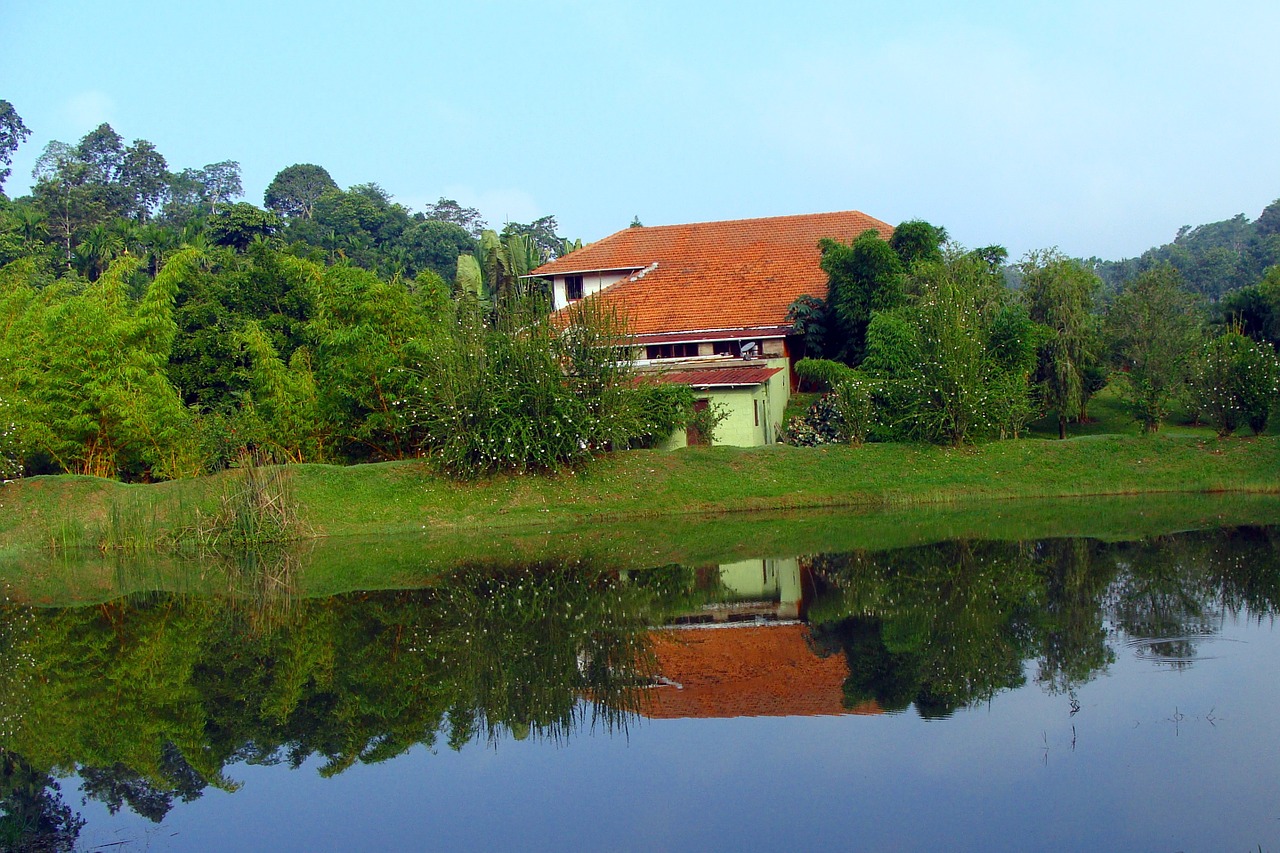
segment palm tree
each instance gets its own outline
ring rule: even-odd
[[[10,217],[23,244],[24,249],[29,252],[35,249],[37,243],[42,242],[43,238],[49,236],[46,215],[30,205],[26,204],[16,204],[10,210]]]
[[[410,269],[412,264],[409,250],[404,245],[396,244],[384,252],[383,264],[380,264],[387,276],[393,278],[403,278]]]
[[[484,230],[478,245],[477,257],[483,276],[487,292],[497,298],[526,291],[526,283],[521,279],[544,262],[544,257],[536,241],[528,235],[509,234],[504,242],[493,230]]]
[[[120,237],[107,225],[99,224],[90,228],[75,248],[74,255],[79,264],[81,273],[91,280],[96,280],[105,270],[110,262],[124,250],[124,244]]]
[[[122,248],[121,251],[126,254],[142,255],[144,251],[143,235],[139,224],[132,220],[120,218],[116,220],[111,228],[113,232],[119,239]]]
[[[140,228],[140,249],[148,257],[152,276],[157,275],[169,254],[178,248],[179,242],[178,234],[170,228],[148,223]]]

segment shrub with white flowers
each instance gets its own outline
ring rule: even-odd
[[[1280,362],[1271,347],[1253,340],[1233,328],[1209,342],[1202,353],[1191,382],[1192,406],[1216,428],[1220,436],[1230,435],[1246,423],[1255,434],[1265,431],[1273,408],[1280,396]]]
[[[23,467],[18,446],[18,428],[12,415],[12,407],[4,398],[0,398],[0,481],[14,479],[22,476]]]
[[[420,449],[452,477],[469,478],[504,471],[521,473],[556,470],[581,464],[601,451],[660,442],[679,424],[679,412],[661,414],[669,405],[635,383],[629,361],[620,351],[627,337],[622,320],[586,300],[567,313],[552,317],[544,304],[535,299],[512,298],[498,304],[492,317],[485,316],[481,306],[460,303],[449,332],[436,341],[430,358],[423,363],[415,392],[405,405],[407,417],[422,440]],[[692,401],[677,400],[676,410]]]
[[[820,397],[803,417],[792,417],[787,426],[784,439],[787,443],[798,446],[814,446],[823,444],[844,443],[858,445],[862,444],[875,424],[876,409],[873,399],[874,381],[858,371],[849,371],[843,380],[838,382],[833,391]]]

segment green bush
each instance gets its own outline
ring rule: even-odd
[[[458,303],[455,319],[432,347],[431,357],[424,361],[413,398],[404,401],[408,417],[422,439],[421,451],[435,460],[451,477],[470,478],[501,471],[552,471],[581,464],[598,452],[661,439],[660,412],[649,420],[642,399],[645,392],[635,386],[629,362],[618,355],[626,335],[620,320],[586,300],[568,314],[550,315],[544,301],[514,297],[497,305],[493,321],[487,321],[478,303],[467,298]]]
[[[1280,391],[1280,366],[1272,349],[1245,336],[1234,328],[1209,342],[1199,359],[1191,384],[1194,410],[1209,420],[1221,436],[1229,435],[1246,423],[1256,435],[1266,430],[1272,408]]]
[[[849,378],[854,372],[852,368],[840,362],[823,359],[805,358],[796,362],[794,370],[800,380],[813,386],[832,391],[842,381]]]
[[[835,443],[862,444],[867,438],[875,424],[874,381],[857,371],[849,370],[850,375],[838,383],[833,391],[820,397],[803,417],[792,417],[783,436],[786,443],[798,446],[812,446]]]
[[[686,430],[698,433],[706,444],[713,444],[718,427],[728,416],[729,412],[727,408],[720,404],[710,404],[703,408],[692,410],[685,424]]]
[[[635,403],[639,416],[636,435],[630,445],[634,447],[653,447],[662,442],[676,430],[687,427],[694,415],[695,395],[689,386],[672,383],[658,383],[639,386],[635,393]]]

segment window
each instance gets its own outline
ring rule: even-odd
[[[570,275],[565,277],[566,297],[568,301],[574,301],[583,299],[583,275]]]
[[[694,343],[677,343],[671,344],[650,345],[646,347],[646,359],[654,359],[694,357],[698,355],[698,345]]]
[[[713,342],[713,352],[717,355],[727,355],[746,358],[758,358],[762,356],[763,340],[724,340]]]
[[[754,424],[757,428],[760,424],[759,413],[759,400],[753,400]]]

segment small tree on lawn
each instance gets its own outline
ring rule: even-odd
[[[1203,334],[1203,315],[1197,296],[1185,288],[1180,275],[1174,267],[1167,264],[1144,272],[1125,286],[1107,315],[1106,328],[1117,365],[1126,373],[1127,381],[1121,384],[1120,394],[1133,416],[1147,432],[1156,432],[1185,386],[1190,363]]]
[[[1042,399],[1047,408],[1057,413],[1060,438],[1065,438],[1067,421],[1082,416],[1085,399],[1085,372],[1098,358],[1098,320],[1092,309],[1102,283],[1097,275],[1077,260],[1068,258],[1054,250],[1030,253],[1018,267],[1022,277],[1022,293],[1032,320],[1046,327],[1050,333],[1042,349],[1037,377],[1042,390]]]

